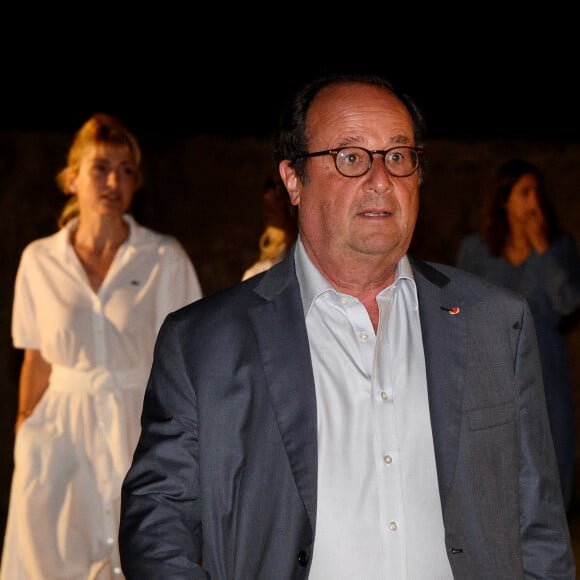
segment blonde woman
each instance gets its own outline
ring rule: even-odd
[[[60,217],[58,233],[31,242],[23,252],[16,277],[12,325],[13,345],[24,351],[20,380],[14,459],[15,463],[0,575],[1,580],[37,580],[122,578],[117,545],[120,489],[139,435],[141,407],[157,332],[167,313],[203,296],[199,280],[187,253],[176,239],[141,226],[130,213],[132,202],[143,181],[139,143],[119,120],[106,114],[95,114],[78,130],[68,154],[68,164],[56,177],[60,188],[70,197]]]

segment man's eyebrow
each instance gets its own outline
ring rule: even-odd
[[[408,137],[404,135],[397,135],[391,139],[392,142],[396,144],[410,144],[412,140]]]
[[[342,136],[335,146],[331,149],[338,149],[343,147],[356,146],[363,146],[360,144],[365,142],[365,135],[361,134],[353,134],[349,135]],[[390,138],[390,142],[394,145],[411,145],[414,139],[402,134],[398,134]]]

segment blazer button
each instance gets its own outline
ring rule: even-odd
[[[309,561],[309,556],[307,552],[303,550],[301,550],[298,555],[298,563],[303,567],[307,565]]]

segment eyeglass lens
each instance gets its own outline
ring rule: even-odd
[[[418,168],[418,154],[412,147],[405,147],[393,148],[386,151],[371,152],[363,148],[355,147],[347,147],[339,150],[334,157],[337,170],[342,174],[349,177],[356,177],[365,174],[371,167],[373,159],[373,154],[377,154],[382,155],[387,169],[391,175],[403,177],[411,174]]]

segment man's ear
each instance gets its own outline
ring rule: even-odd
[[[282,160],[279,165],[279,170],[281,178],[289,195],[290,203],[294,206],[298,206],[300,202],[301,182],[296,173],[289,160]]]

